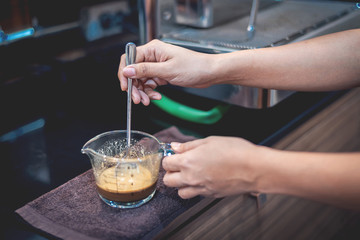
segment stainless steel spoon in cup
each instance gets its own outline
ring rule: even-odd
[[[128,82],[127,101],[127,144],[128,148],[130,148],[131,142],[131,117],[132,91],[132,79],[130,78],[128,78]],[[126,66],[130,65],[134,63],[135,63],[136,57],[136,45],[133,43],[131,42],[127,44],[125,49],[126,57]]]

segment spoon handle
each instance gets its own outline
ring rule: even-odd
[[[131,133],[131,105],[132,99],[131,101],[132,91],[132,79],[130,78],[128,78],[128,82],[127,101],[127,146],[130,147]],[[135,63],[136,55],[136,46],[134,43],[130,42],[131,43],[127,43],[125,50],[126,56],[126,66]]]

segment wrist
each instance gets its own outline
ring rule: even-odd
[[[216,84],[230,84],[237,85],[250,86],[254,83],[249,82],[252,78],[253,61],[254,55],[252,50],[243,50],[239,51],[230,53],[218,54],[214,54],[215,56],[213,62],[213,76],[217,76],[215,80]]]
[[[257,146],[258,148],[256,151],[256,156],[252,162],[253,164],[253,171],[257,174],[254,177],[254,191],[262,193],[274,193],[279,190],[275,188],[278,188],[283,180],[281,174],[281,170],[279,170],[281,167],[278,162],[278,150],[274,149],[264,146]]]
[[[258,192],[274,194],[285,194],[296,195],[300,193],[306,184],[309,188],[312,183],[307,181],[308,178],[304,177],[305,174],[309,172],[309,165],[312,162],[306,161],[306,153],[279,150],[267,147],[263,147],[258,151],[259,159],[258,163],[259,177],[257,183]]]
[[[204,82],[208,84],[208,85],[212,85],[221,84],[222,82],[222,73],[220,65],[219,67],[220,55],[222,54],[202,54],[202,58],[199,62],[203,63],[201,67],[200,72],[203,72],[202,77]]]
[[[211,71],[210,69],[213,84],[220,84],[225,83],[226,79],[228,79],[230,76],[228,74],[229,65],[227,64],[228,60],[227,54],[211,54],[211,57],[209,57],[209,64]]]

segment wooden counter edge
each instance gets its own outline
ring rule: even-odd
[[[347,106],[353,107],[360,102],[360,88],[355,88],[344,95],[328,106],[326,107],[299,127],[295,129],[282,139],[273,145],[272,147],[284,150],[288,149],[303,150],[308,150],[306,149],[300,149],[305,146],[298,144],[300,138],[307,138],[317,128],[325,127],[329,124],[326,120],[330,118],[333,122],[335,117],[339,117],[342,113],[338,110]],[[173,233],[180,231],[182,227],[190,223],[202,215],[206,211],[225,199],[211,199],[205,198],[184,213],[179,216],[162,230],[154,239],[166,239],[172,236]],[[333,151],[335,149],[328,149],[329,151]],[[256,200],[254,198],[254,204],[256,204]]]

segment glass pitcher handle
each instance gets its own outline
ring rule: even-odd
[[[175,154],[175,153],[171,147],[171,143],[161,143],[162,148],[164,151],[164,156],[171,156],[171,155]]]

